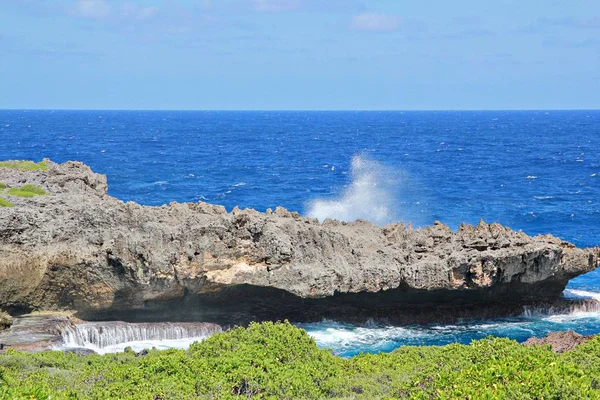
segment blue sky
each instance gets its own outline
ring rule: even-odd
[[[405,1],[309,0],[0,0],[0,108],[151,109],[547,109],[600,108],[600,0]]]

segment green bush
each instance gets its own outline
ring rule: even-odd
[[[6,193],[13,196],[21,197],[25,197],[29,198],[38,195],[44,195],[47,193],[43,189],[34,185],[28,184],[18,188],[9,188]]]
[[[203,395],[213,395],[222,392],[245,396],[256,395],[260,397],[283,398],[292,394],[298,398],[318,398],[330,395],[329,388],[332,380],[340,370],[345,362],[331,353],[318,348],[313,340],[304,330],[298,329],[287,323],[275,324],[267,322],[261,324],[253,323],[247,328],[237,328],[225,333],[215,335],[190,347],[189,354],[195,362],[196,372],[202,376],[211,376],[210,380],[198,382],[197,387]]]
[[[1,191],[7,188],[7,185],[4,183],[0,182],[0,191]]]
[[[14,205],[13,203],[9,201],[4,198],[0,197],[0,207],[13,207]]]
[[[6,161],[0,162],[0,168],[15,169],[21,171],[29,171],[40,170],[45,171],[49,169],[48,165],[45,161],[41,161],[37,163],[32,161],[22,160],[14,160],[10,161]]]
[[[25,353],[10,351],[0,355],[0,399],[30,398],[43,399],[83,398],[172,399],[229,399],[246,398],[269,399],[319,399],[330,398],[363,399],[398,398],[434,399],[600,399],[600,339],[596,338],[570,352],[555,355],[548,346],[528,347],[507,339],[489,338],[466,345],[455,344],[444,346],[418,347],[406,346],[388,354],[366,354],[347,359],[336,357],[329,351],[318,348],[306,332],[286,323],[255,323],[246,328],[237,328],[192,345],[188,351],[176,350],[152,351],[140,358],[130,351],[117,354],[81,356],[59,352]]]

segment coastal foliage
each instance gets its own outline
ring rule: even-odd
[[[44,195],[47,193],[43,189],[37,186],[31,184],[27,184],[17,188],[9,188],[6,193],[13,196],[22,197],[33,197],[37,195]]]
[[[83,356],[58,352],[33,353],[29,354],[10,351],[0,355],[0,399],[30,398],[41,399],[85,398],[180,399],[233,399],[237,398],[292,399],[344,398],[349,399],[403,398],[428,399],[600,399],[600,338],[593,339],[571,351],[561,354],[554,354],[549,346],[529,347],[507,339],[491,338],[475,341],[470,345],[453,344],[445,346],[415,347],[406,345],[389,354],[367,354],[345,359],[334,356],[330,351],[319,349],[306,332],[287,323],[253,323],[247,328],[236,328],[191,346],[188,351],[179,350],[151,351],[145,355],[137,355],[132,351],[116,354]]]
[[[36,170],[47,171],[49,168],[48,164],[44,161],[41,161],[37,163],[27,160],[14,160],[12,161],[4,161],[0,162],[0,168],[15,169],[21,171],[34,171]]]

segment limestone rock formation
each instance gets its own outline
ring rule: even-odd
[[[237,322],[252,319],[278,319],[311,320],[329,317],[341,319],[364,318],[389,318],[404,322],[425,322],[433,320],[508,315],[522,312],[522,306],[557,300],[569,279],[597,268],[600,249],[580,249],[551,235],[532,237],[497,224],[462,225],[456,233],[440,223],[418,230],[400,223],[380,227],[362,220],[351,223],[327,220],[322,223],[279,207],[264,213],[236,208],[228,214],[224,207],[201,203],[176,203],[155,207],[123,202],[107,194],[107,179],[80,162],[54,163],[47,159],[48,170],[23,171],[0,167],[0,181],[10,188],[29,184],[41,187],[47,194],[24,198],[1,193],[15,207],[0,207],[0,307],[15,312],[70,309],[87,318],[120,318],[128,320],[163,320],[168,319]]]
[[[66,315],[60,314],[48,314],[40,313],[21,318],[15,318],[14,324],[7,330],[0,332],[0,352],[10,349],[22,351],[38,351],[49,350],[62,343],[61,331],[74,322]]]

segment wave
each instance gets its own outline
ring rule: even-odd
[[[468,344],[473,340],[485,338],[490,335],[498,337],[507,337],[521,342],[533,336],[542,337],[551,331],[572,330],[585,335],[594,334],[600,332],[600,293],[569,289],[565,293],[565,301],[554,306],[525,308],[520,317],[475,321],[466,321],[453,324],[442,324],[403,326],[394,326],[372,322],[362,325],[346,324],[328,320],[317,323],[298,325],[312,336],[319,347],[332,349],[335,353],[343,357],[350,357],[363,352],[373,353],[388,352],[405,345],[443,345],[451,343],[459,343]]]
[[[582,299],[594,299],[600,301],[600,293],[574,289],[567,289],[564,291],[565,297],[569,298]]]
[[[500,336],[507,336],[524,340],[532,336],[536,331],[530,327],[531,322],[523,319],[497,321],[483,321],[469,324],[465,323],[450,325],[406,326],[402,327],[386,325],[376,326],[357,326],[329,321],[324,321],[320,323],[300,324],[316,342],[319,347],[331,349],[336,354],[343,357],[350,357],[365,352],[369,353],[390,352],[399,347],[406,345],[418,346],[429,345],[443,345],[453,343],[469,343],[474,339],[481,339],[489,335]]]
[[[359,219],[368,220],[377,224],[383,224],[398,221],[400,216],[400,209],[397,195],[398,191],[405,180],[401,173],[370,159],[364,155],[355,155],[351,162],[351,182],[337,198],[329,199],[318,199],[311,201],[308,205],[306,215],[312,218],[316,218],[321,221],[330,218],[349,222]]]

